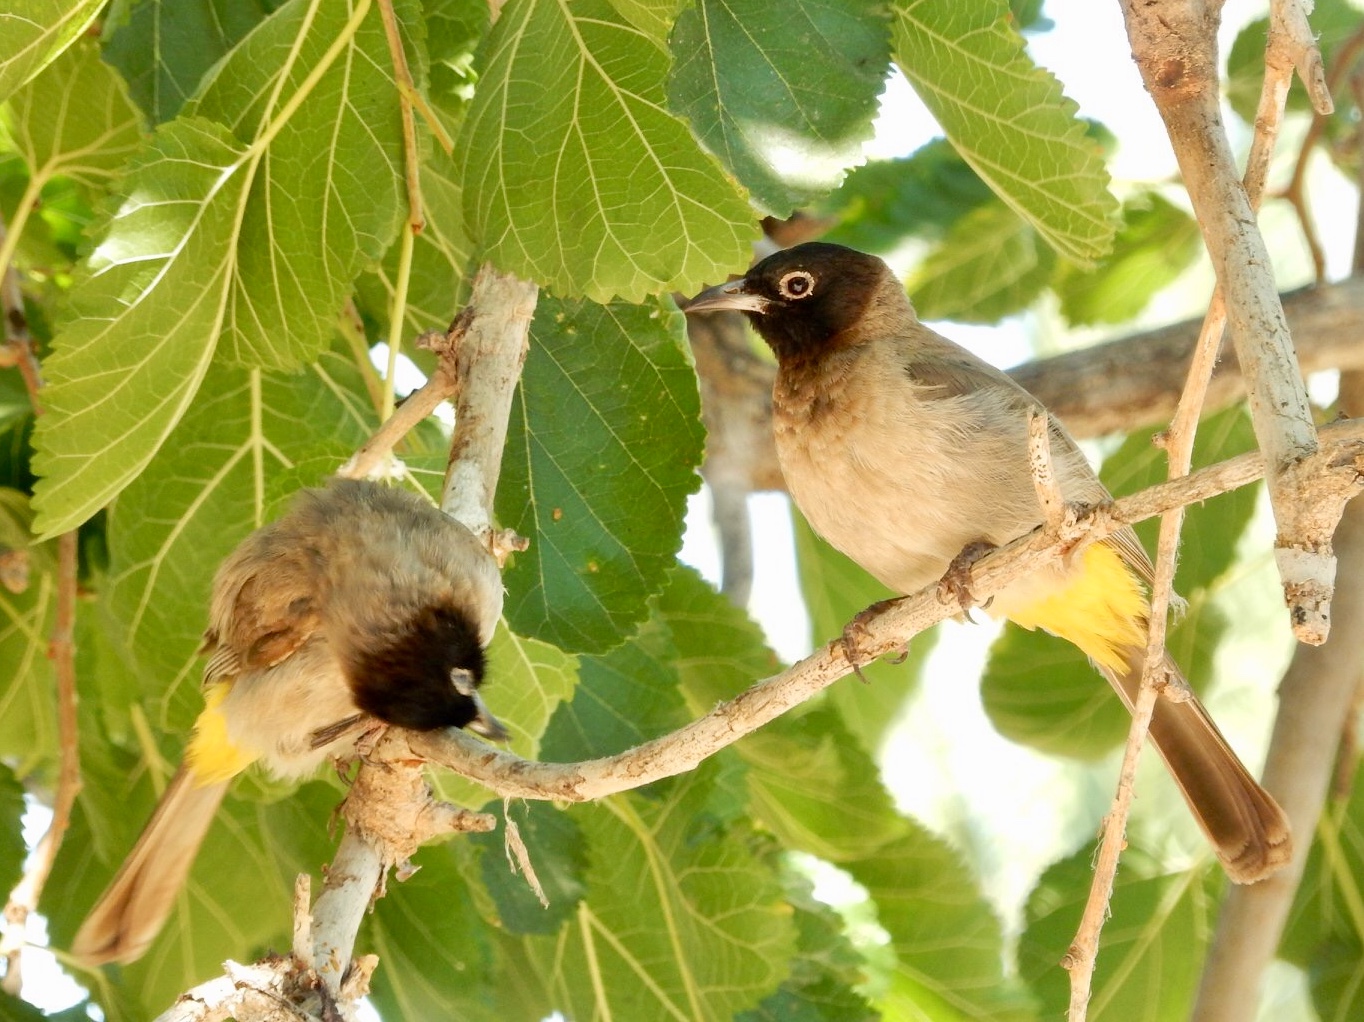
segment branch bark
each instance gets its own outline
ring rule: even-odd
[[[1226,296],[1228,320],[1241,364],[1248,378],[1249,402],[1257,439],[1268,460],[1267,484],[1278,528],[1275,551],[1294,632],[1301,641],[1319,643],[1327,638],[1335,566],[1330,540],[1346,497],[1333,489],[1331,473],[1312,473],[1314,489],[1306,489],[1299,467],[1317,453],[1317,438],[1286,320],[1272,276],[1271,262],[1235,164],[1221,119],[1216,40],[1221,4],[1188,0],[1123,0],[1122,8],[1132,51],[1146,86],[1165,123],[1219,283]],[[1275,0],[1274,18],[1286,25],[1306,24],[1294,0]],[[1307,81],[1315,96],[1316,80]]]

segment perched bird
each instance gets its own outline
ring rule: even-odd
[[[964,549],[978,544],[1001,545],[1030,531],[1043,521],[1028,459],[1028,410],[1042,406],[1008,376],[919,322],[901,284],[882,260],[841,246],[809,242],[772,255],[753,266],[742,279],[705,290],[686,306],[687,313],[726,309],[743,311],[778,358],[772,413],[778,454],[790,494],[816,532],[894,591],[909,595],[941,579]],[[1138,693],[1145,655],[1152,565],[1132,530],[1123,530],[1050,568],[1030,575],[996,593],[988,611],[1030,629],[1041,628],[1077,645],[1095,663],[1130,709]],[[1231,879],[1244,884],[1264,878],[1290,861],[1290,830],[1283,811],[1246,770],[1197,698],[1181,702],[1158,699],[1149,733]],[[1059,421],[1050,419],[1055,476],[1067,501],[1093,503],[1109,495]]]
[[[487,647],[501,612],[503,592],[496,561],[468,529],[412,493],[363,481],[337,480],[323,489],[303,491],[285,516],[247,536],[217,571],[203,646],[205,703],[183,761],[134,848],[75,936],[71,953],[85,965],[134,961],[150,946],[169,912],[232,778],[255,761],[283,779],[306,777],[327,758],[346,755],[374,721],[420,730],[463,726],[493,740],[508,736],[479,698]]]

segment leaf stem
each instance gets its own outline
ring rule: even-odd
[[[386,421],[393,415],[396,406],[395,393],[395,379],[398,357],[401,350],[415,241],[415,230],[410,228],[401,231],[397,279],[395,284],[390,314],[387,363],[384,377],[380,414],[381,420]]]

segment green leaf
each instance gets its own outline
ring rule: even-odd
[[[331,342],[337,318],[361,269],[382,257],[395,237],[403,211],[401,123],[398,96],[389,71],[392,64],[378,9],[367,10],[365,1],[314,5],[292,0],[252,32],[216,68],[186,112],[226,124],[259,160],[248,200],[230,241],[236,253],[222,328],[222,356],[245,367],[291,368],[313,359]],[[396,5],[399,24],[421,25],[413,1]],[[424,65],[413,65],[413,76],[424,79]]]
[[[1221,870],[1212,865],[1160,876],[1137,849],[1128,848],[1118,873],[1094,977],[1088,1017],[1096,1022],[1129,1022],[1133,1019],[1177,1021],[1188,1018],[1210,936],[1221,883]],[[1046,871],[1030,897],[1027,909],[1028,924],[1019,946],[1019,972],[1042,1001],[1042,1017],[1064,1017],[1069,1001],[1069,977],[1060,964],[1076,933],[1092,877],[1092,849],[1086,847]]]
[[[640,796],[616,796],[573,811],[589,843],[588,895],[558,939],[538,938],[533,953],[552,1004],[570,1018],[730,1020],[736,1012],[752,1007],[786,977],[795,944],[795,927],[774,873],[753,851],[755,837],[741,819],[718,828],[710,807],[718,767],[713,760],[669,783],[667,796],[651,803]]]
[[[279,5],[271,0],[133,0],[127,6],[126,17],[113,24],[107,23],[103,51],[105,60],[122,74],[136,103],[156,125],[174,118],[197,89],[206,72]]]
[[[1325,946],[1314,961],[1310,971],[1310,985],[1312,1000],[1322,1022],[1350,1022],[1364,1014],[1364,944],[1346,942],[1335,942]]]
[[[1320,818],[1279,951],[1281,957],[1313,972],[1313,997],[1324,1018],[1349,1018],[1336,1013],[1337,1006],[1350,1003],[1338,983],[1341,949],[1364,945],[1364,812],[1364,769],[1355,766],[1347,798],[1331,798]]]
[[[846,865],[852,876],[865,887],[897,957],[893,989],[882,1008],[894,1008],[894,1017],[1009,1022],[1034,1018],[1027,998],[1003,978],[1002,929],[957,853],[922,827],[911,824],[903,837],[879,850],[875,856]]]
[[[21,592],[12,592],[9,586],[0,585],[0,662],[7,666],[0,674],[0,718],[5,724],[0,730],[0,755],[24,776],[55,759],[57,750],[55,680],[48,652],[56,601],[56,582],[50,551],[41,546],[30,546],[28,499],[23,493],[5,487],[0,490],[0,551],[26,554],[27,579]]]
[[[208,597],[215,568],[242,537],[281,511],[283,499],[303,484],[316,484],[370,434],[373,414],[354,396],[362,392],[354,367],[330,353],[301,375],[277,375],[217,368],[210,374],[196,401],[158,457],[121,496],[111,512],[109,530],[110,562],[105,601],[130,661],[144,681],[146,694],[161,701],[160,725],[183,729],[200,709],[197,652],[206,618]]]
[[[674,64],[668,87],[669,106],[689,120],[698,139],[721,159],[767,213],[783,217],[839,184],[848,168],[862,162],[862,143],[869,139],[890,56],[887,11],[877,0],[835,4],[825,0],[802,0],[784,5],[779,19],[762,0],[703,0],[694,7],[683,8],[669,43]]]
[[[744,739],[739,751],[750,767],[748,775],[753,814],[788,847],[801,850],[838,864],[869,858],[907,831],[907,821],[897,814],[874,763],[850,736],[833,709],[817,709],[793,718],[783,718]]]
[[[670,290],[690,292],[705,282],[719,280],[748,261],[747,243],[755,234],[752,212],[712,159],[700,150],[684,125],[663,108],[668,56],[661,46],[620,17],[605,0],[582,0],[570,6],[550,0],[509,0],[481,51],[482,77],[457,146],[469,236],[498,267],[535,280],[562,295],[635,301]]]
[[[383,252],[397,225],[398,103],[383,71],[388,52],[376,11],[357,27],[341,5],[326,5],[310,20],[302,0],[293,0],[259,27],[223,62],[187,114],[161,127],[132,167],[122,189],[126,197],[90,259],[90,273],[72,296],[75,314],[48,362],[48,408],[37,435],[39,529],[50,535],[78,523],[113,498],[150,459],[194,396],[222,330],[230,358],[252,364],[289,367],[317,355],[330,339],[335,317],[361,264]],[[230,123],[243,142],[194,113]],[[291,102],[272,103],[276,85]]]
[[[76,39],[82,35],[104,6],[101,0],[12,0],[0,14],[0,102],[5,99],[37,75],[63,52]]]
[[[493,985],[495,935],[477,911],[474,894],[458,866],[458,840],[419,849],[414,861],[421,869],[403,883],[389,885],[387,896],[377,902],[356,943],[379,956],[384,966],[375,972],[372,998],[385,1019],[492,1019],[500,1016],[478,1012],[479,1007],[507,993]],[[503,1017],[511,1019],[544,1017],[514,1012]]]
[[[837,221],[825,239],[865,251],[889,254],[912,238],[940,239],[949,227],[966,214],[992,199],[994,194],[945,139],[934,139],[906,158],[872,161],[852,171],[840,188],[814,207],[814,216]]]
[[[645,614],[648,597],[660,589],[678,551],[686,497],[700,483],[695,471],[703,450],[695,374],[681,340],[681,316],[660,304],[603,306],[541,297],[531,329],[531,348],[513,406],[496,505],[499,520],[532,541],[507,572],[507,619],[517,632],[549,641],[568,651],[600,651],[615,645]]]
[[[1031,305],[1050,281],[1056,258],[1032,227],[1002,203],[988,202],[964,215],[948,231],[941,243],[920,263],[906,284],[921,319],[950,319],[965,322],[994,323]]]
[[[735,1022],[874,1022],[881,1017],[855,988],[863,983],[862,959],[845,935],[843,921],[830,907],[815,899],[810,882],[789,865],[782,873],[787,901],[794,907],[797,932],[797,946],[791,977],[754,1009],[735,1016]]]
[[[22,875],[26,849],[22,831],[22,819],[24,812],[24,787],[8,765],[0,764],[0,890],[7,892],[12,891]]]
[[[35,493],[36,531],[47,537],[77,526],[110,501],[148,463],[191,402],[210,361],[221,322],[232,263],[232,237],[250,175],[244,171],[247,154],[220,126],[199,119],[182,119],[163,126],[131,165],[123,184],[124,201],[107,226],[71,298],[73,317],[54,341],[52,355],[45,360],[44,414],[36,427],[34,469],[42,478]]]
[[[570,702],[561,706],[543,735],[542,755],[551,761],[572,762],[617,753],[686,724],[689,716],[678,686],[678,678],[672,663],[676,654],[668,630],[656,620],[649,620],[624,644],[601,656],[585,656],[580,659],[579,683]]]
[[[847,557],[817,538],[803,518],[793,507],[792,517],[801,587],[816,643],[834,640],[858,613],[893,594]],[[854,684],[846,678],[829,689],[828,698],[841,714],[844,722],[868,753],[876,755],[885,736],[911,694],[917,689],[925,660],[936,643],[938,631],[934,628],[912,638],[906,658],[900,665],[884,659],[861,667],[867,684]]]
[[[895,60],[962,156],[1001,198],[1061,254],[1084,265],[1104,255],[1114,238],[1116,203],[1108,191],[1108,179],[1098,148],[1087,136],[1074,102],[1064,96],[1054,76],[1032,64],[1004,0],[964,4],[949,0],[899,0],[894,6],[894,40]]]
[[[141,141],[141,118],[128,99],[116,74],[100,60],[97,46],[83,40],[70,47],[50,65],[42,77],[16,93],[9,102],[13,116],[8,131],[9,141],[35,176],[45,179],[61,174],[96,188],[120,169]]]
[[[1062,313],[1072,325],[1126,322],[1136,317],[1160,290],[1176,281],[1202,251],[1201,236],[1194,218],[1151,190],[1124,204],[1122,223],[1111,254],[1098,266],[1087,272],[1062,262],[1051,285],[1061,299]]]
[[[526,802],[510,810],[535,872],[549,905],[542,905],[526,879],[509,868],[509,857],[504,847],[507,836],[502,833],[472,834],[469,838],[470,845],[476,851],[482,881],[497,907],[498,919],[508,932],[515,934],[554,934],[573,917],[579,903],[588,893],[585,875],[588,867],[587,846],[580,828],[572,815],[545,802]]]

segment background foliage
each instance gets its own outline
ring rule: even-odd
[[[505,455],[497,514],[532,542],[507,572],[507,620],[494,645],[490,706],[514,726],[516,751],[562,761],[607,754],[670,730],[779,666],[756,626],[675,558],[705,439],[682,319],[669,300],[744,267],[762,215],[807,210],[831,222],[829,238],[912,261],[909,287],[924,317],[991,323],[1041,305],[1067,326],[1126,323],[1198,259],[1197,229],[1168,183],[1111,182],[1105,167],[1123,126],[1088,123],[1025,46],[1025,33],[1057,32],[1035,0],[791,0],[779,8],[752,0],[508,0],[494,21],[481,0],[394,0],[408,63],[431,120],[418,122],[424,224],[405,283],[398,236],[407,213],[399,93],[377,6],[368,0],[7,1],[0,5],[0,268],[16,268],[46,382],[36,423],[16,370],[0,369],[0,548],[28,549],[27,578],[0,594],[0,889],[19,876],[24,799],[47,800],[58,760],[51,671],[44,651],[53,616],[54,535],[80,528],[82,598],[78,623],[82,788],[75,820],[41,906],[59,950],[121,859],[170,773],[198,705],[196,648],[215,564],[298,487],[322,480],[376,427],[379,383],[368,356],[401,306],[405,336],[448,323],[483,260],[543,287]],[[496,835],[424,848],[420,874],[381,901],[360,942],[381,956],[374,1002],[385,1018],[858,1020],[1059,1018],[1067,995],[1057,962],[1078,919],[1102,796],[1071,806],[1071,847],[1039,877],[1017,917],[986,884],[992,868],[967,815],[937,830],[897,807],[883,770],[895,715],[917,698],[932,635],[900,666],[879,665],[706,763],[694,773],[591,805],[513,807],[552,903],[542,910],[507,870]],[[106,1019],[146,1019],[220,964],[286,944],[289,879],[328,860],[333,784],[319,779],[294,792],[250,776],[235,787],[166,932],[144,961],[80,978]],[[1096,981],[1095,1020],[1186,1016],[1222,878],[1166,787],[1143,799]],[[984,707],[1001,734],[1055,757],[1102,760],[1121,739],[1126,717],[1081,656],[1047,637],[1006,629],[983,673]],[[1360,797],[1324,826],[1283,957],[1301,968],[1323,1018],[1361,1014]],[[1170,641],[1197,686],[1208,686],[1257,619],[1234,612],[1264,560],[1245,540],[1256,498],[1246,491],[1191,513],[1178,585],[1193,608]],[[883,593],[797,524],[799,571],[817,640]],[[903,158],[860,164],[887,72],[907,77],[946,135]],[[1107,447],[1104,476],[1115,490],[1139,489],[1162,471],[1146,429]],[[1238,115],[1251,116],[1265,25],[1258,22],[1230,48],[1229,95]],[[1252,444],[1244,413],[1230,410],[1204,425],[1198,458],[1214,462]],[[433,488],[445,461],[439,429],[410,437],[403,460]],[[1328,51],[1361,23],[1345,0],[1317,3]],[[38,1018],[36,1009],[0,995],[0,1018]],[[1353,130],[1342,113],[1328,140]]]

